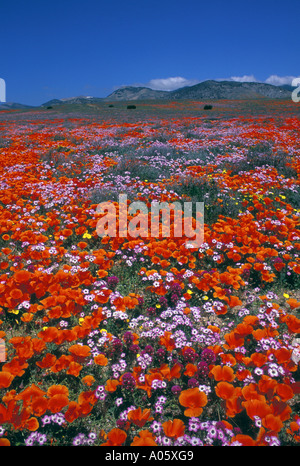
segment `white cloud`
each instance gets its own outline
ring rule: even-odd
[[[265,81],[266,83],[279,86],[281,85],[285,85],[286,84],[291,85],[294,78],[296,77],[292,76],[286,76],[270,75]]]
[[[257,82],[257,80],[254,75],[244,75],[244,76],[237,77],[239,76],[234,76],[230,78],[232,81],[241,82]]]
[[[199,83],[201,81],[195,80],[191,80],[181,77],[168,77],[170,78],[153,79],[148,82],[145,86],[150,88],[154,90],[159,90],[170,91],[175,90],[181,88],[185,86],[191,86]]]

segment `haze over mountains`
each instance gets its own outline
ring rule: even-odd
[[[68,105],[72,104],[87,105],[99,102],[134,101],[145,100],[170,100],[174,101],[181,100],[224,100],[263,99],[290,99],[293,87],[288,85],[280,86],[257,82],[245,82],[208,80],[197,84],[180,88],[175,90],[169,91],[154,90],[150,88],[146,87],[125,86],[120,88],[103,98],[88,96],[80,96],[71,98],[59,99],[53,99],[44,103],[39,107],[32,106],[13,103],[0,103],[0,109],[35,108],[55,107],[58,105]]]

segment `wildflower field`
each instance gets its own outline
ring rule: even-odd
[[[217,101],[211,110],[203,110],[205,102],[137,103],[135,110],[129,110],[122,101],[111,107],[106,103],[80,113],[50,110],[0,111],[0,336],[1,340],[0,385],[0,445],[93,446],[295,446],[300,442],[300,318],[299,276],[300,272],[300,198],[299,194],[300,148],[299,103],[266,100],[261,102]],[[101,203],[109,201],[117,208],[119,194],[126,194],[129,202],[140,201],[149,206],[153,202],[204,202],[204,242],[198,247],[187,247],[187,236],[163,235],[134,237],[123,234],[99,237],[96,224],[103,215],[96,208]]]

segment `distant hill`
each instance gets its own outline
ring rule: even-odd
[[[18,103],[10,102],[3,102],[5,103],[0,102],[0,111],[3,110],[20,109],[27,109],[36,108],[33,106],[31,106]]]
[[[104,99],[106,101],[125,100],[146,100],[150,99],[167,100],[207,100],[226,99],[230,100],[237,99],[256,99],[260,98],[281,99],[291,98],[290,89],[265,83],[250,82],[220,81],[208,80],[192,86],[188,86],[172,91],[156,91],[146,87],[135,87],[131,86],[118,89]]]
[[[139,87],[130,86],[124,87],[118,89],[102,100],[109,101],[118,101],[139,100],[158,100],[168,98],[169,92],[167,91],[154,90],[146,87]]]
[[[82,96],[77,96],[79,97],[75,97],[60,99],[53,99],[47,102],[42,104],[41,107],[51,107],[59,105],[68,105],[81,104],[94,103],[104,100],[101,98],[99,98],[87,96],[88,97]]]

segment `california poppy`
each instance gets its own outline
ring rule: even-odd
[[[183,436],[184,434],[185,429],[185,425],[183,421],[179,419],[173,419],[175,420],[170,420],[163,423],[162,425],[165,435],[168,437],[176,439]]]
[[[271,431],[276,433],[280,431],[281,430],[283,426],[283,423],[280,418],[281,417],[275,416],[272,414],[267,414],[262,420],[262,425],[267,429]]]
[[[222,381],[217,384],[215,388],[215,393],[216,391],[217,396],[225,400],[229,399],[234,395],[235,389],[233,385],[227,382]]]
[[[108,392],[115,392],[117,388],[120,383],[118,380],[114,379],[108,379],[105,386],[105,390]]]
[[[91,386],[95,382],[95,378],[91,375],[88,375],[82,378],[82,382],[86,384],[87,386]]]
[[[216,381],[223,381],[232,382],[235,378],[234,370],[230,367],[229,366],[225,366],[215,365],[211,370],[209,374],[213,376]]]
[[[1,371],[0,374],[0,388],[8,388],[13,380],[15,376],[9,372],[3,371]]]
[[[69,352],[76,358],[81,359],[85,358],[89,355],[91,350],[89,346],[85,345],[76,344],[69,347]]]
[[[175,347],[175,341],[172,337],[172,333],[167,331],[165,331],[163,336],[160,337],[160,344],[166,347],[167,351],[173,351],[173,350]]]
[[[125,441],[127,437],[127,436],[126,432],[118,428],[114,428],[107,434],[107,438],[108,440],[104,443],[100,445],[103,446],[118,446],[122,445]]]
[[[57,413],[61,411],[63,407],[64,407],[69,404],[69,400],[67,396],[63,394],[56,394],[50,398],[48,406],[49,410],[53,413]]]
[[[148,421],[153,420],[153,417],[150,417],[150,409],[144,409],[143,412],[140,406],[139,408],[129,411],[128,415],[127,416],[128,420],[139,427],[143,427]]]
[[[139,432],[139,436],[135,436],[132,443],[129,445],[134,446],[156,446],[157,444],[153,435],[149,430],[143,430]]]
[[[94,360],[95,364],[102,366],[106,366],[108,362],[108,360],[105,356],[104,354],[99,354],[94,357]]]
[[[203,411],[203,407],[207,404],[208,399],[206,394],[196,387],[182,391],[179,397],[179,401],[181,405],[187,408],[184,412],[185,416],[190,417],[196,417],[200,416]]]

